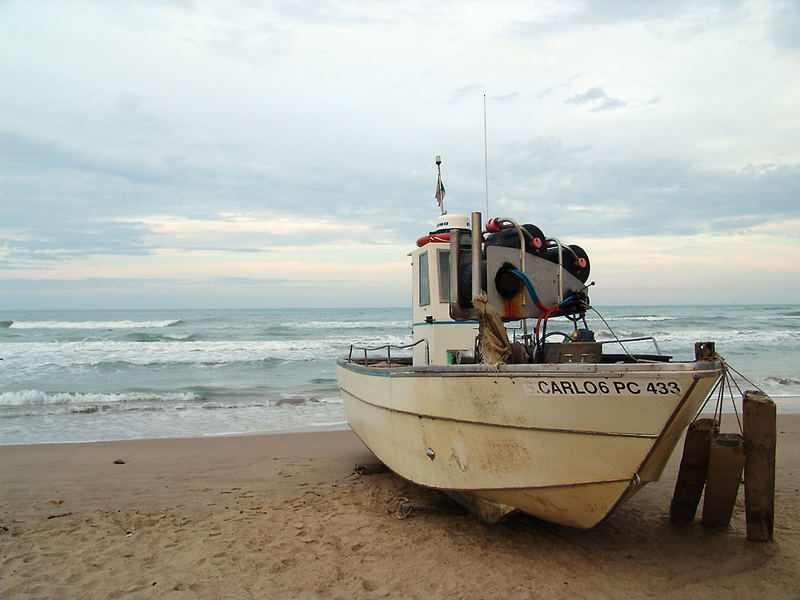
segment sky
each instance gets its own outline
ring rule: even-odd
[[[800,303],[800,2],[460,1],[229,1],[151,0],[80,1],[0,0],[0,309],[190,308],[407,306],[410,300],[409,252],[437,218],[435,155],[440,155],[449,213],[486,212],[487,169],[489,214],[539,226],[547,236],[583,246],[590,258],[594,305]]]

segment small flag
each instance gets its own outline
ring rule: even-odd
[[[437,187],[435,197],[440,208],[443,207],[443,202],[445,195],[445,188],[442,181],[440,172],[438,176]]]

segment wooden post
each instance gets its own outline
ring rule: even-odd
[[[718,434],[712,436],[710,448],[703,509],[702,524],[711,527],[725,527],[729,525],[738,491],[745,460],[743,436],[739,434]]]
[[[774,402],[764,392],[749,390],[743,394],[743,426],[746,458],[745,463],[745,501],[747,528],[747,539],[755,541],[771,541],[773,537],[776,439],[776,408]]]
[[[689,425],[686,436],[678,475],[670,508],[670,519],[675,522],[691,522],[694,518],[701,497],[707,474],[710,445],[712,436],[718,433],[719,423],[713,419],[706,418],[696,420]]]

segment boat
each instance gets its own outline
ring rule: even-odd
[[[337,361],[338,381],[350,427],[376,457],[397,475],[416,484],[446,492],[490,524],[518,511],[553,523],[586,530],[597,525],[646,484],[657,481],[682,434],[724,373],[713,342],[696,342],[694,361],[675,361],[661,353],[655,339],[651,354],[629,353],[630,338],[597,341],[585,318],[592,308],[588,297],[590,260],[582,249],[545,236],[538,227],[506,218],[489,219],[484,227],[480,212],[470,216],[442,214],[431,231],[419,238],[411,254],[412,290],[412,342],[404,357],[398,347],[350,348],[350,355]],[[562,320],[570,330],[553,331]]]

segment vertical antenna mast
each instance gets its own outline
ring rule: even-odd
[[[437,178],[437,185],[435,197],[440,207],[441,213],[443,216],[446,212],[444,208],[444,203],[445,189],[441,177],[441,157],[437,154],[435,161],[436,161],[438,177]]]
[[[483,97],[484,119],[484,147],[485,169],[485,190],[486,212],[486,219],[490,218],[489,207],[488,177],[488,153],[487,130],[486,96],[484,93]]]

